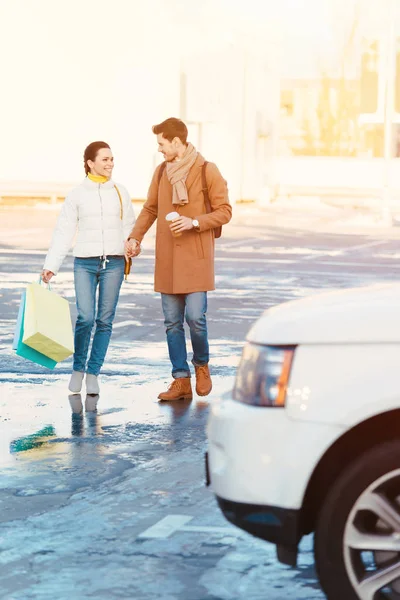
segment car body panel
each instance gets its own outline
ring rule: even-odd
[[[212,402],[207,428],[210,478],[213,491],[220,497],[226,500],[252,504],[278,506],[284,508],[297,509],[301,506],[308,480],[321,456],[344,431],[343,427],[298,421],[288,417],[284,409],[255,407],[239,403],[226,396],[222,400]]]
[[[288,416],[304,421],[334,424],[350,428],[362,421],[389,410],[400,408],[400,344],[383,344],[358,344],[304,345],[296,348],[287,392],[286,407]]]
[[[247,339],[256,343],[273,345],[355,343],[400,343],[400,321],[399,317],[400,297],[400,284],[380,284],[371,286],[317,294],[303,299],[286,302],[267,310],[248,332]]]

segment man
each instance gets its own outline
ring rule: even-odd
[[[187,357],[184,323],[185,317],[189,326],[193,352],[193,363],[196,375],[196,393],[203,397],[210,393],[212,385],[209,369],[209,348],[206,317],[207,305],[207,291],[215,289],[214,274],[214,229],[229,222],[232,211],[228,196],[227,185],[215,164],[207,163],[205,173],[212,212],[207,212],[202,182],[202,170],[205,160],[187,140],[188,132],[186,125],[180,119],[170,118],[152,128],[157,137],[158,147],[166,162],[156,168],[150,186],[147,199],[126,243],[126,254],[131,257],[140,254],[140,244],[144,236],[157,218],[156,240],[155,291],[161,293],[169,354],[172,365],[173,382],[166,391],[159,394],[158,398],[164,402],[192,398],[191,375]],[[171,223],[166,220],[166,214],[176,211],[180,215]]]

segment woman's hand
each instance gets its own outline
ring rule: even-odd
[[[136,240],[132,239],[125,241],[125,246],[124,250],[126,258],[130,258],[135,257],[139,255],[141,251],[141,247],[140,243]]]
[[[41,276],[44,283],[49,283],[54,274],[52,271],[47,270],[43,270]]]

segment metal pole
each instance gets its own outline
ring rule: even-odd
[[[184,122],[187,118],[187,81],[186,74],[181,67],[180,76],[180,117]]]
[[[395,80],[395,4],[396,0],[387,0],[388,32],[386,51],[385,78],[385,86],[384,127],[384,169],[382,195],[382,219],[388,225],[393,225],[390,203],[391,198],[390,189],[390,174],[393,151],[393,131]]]
[[[247,88],[246,90],[247,82],[247,55],[246,50],[244,50],[243,59],[243,77],[242,100],[242,114],[241,147],[241,152],[240,175],[240,200],[242,201],[244,198],[244,187],[245,165],[244,167],[245,159],[246,133],[246,104]]]

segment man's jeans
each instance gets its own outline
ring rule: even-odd
[[[187,294],[162,294],[162,305],[164,314],[169,354],[172,365],[172,376],[175,378],[190,377],[190,370],[187,360],[187,354],[184,327],[185,311],[186,313],[186,320],[189,326],[193,352],[193,356],[192,363],[196,366],[207,364],[209,361],[209,349],[206,318],[207,304],[207,292],[196,292]]]
[[[103,261],[100,257],[75,258],[74,265],[74,275],[76,299],[78,314],[75,329],[75,350],[73,366],[73,370],[84,372],[86,368],[87,357],[91,334],[96,316],[96,327],[90,356],[87,368],[87,373],[98,375],[103,364],[108,347],[112,331],[112,326],[118,301],[120,289],[124,275],[124,256],[108,256],[107,268],[103,269]],[[97,285],[99,289],[97,311],[96,315],[96,295]]]

